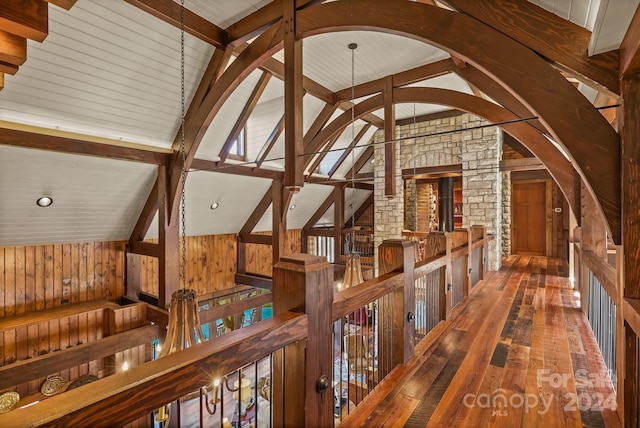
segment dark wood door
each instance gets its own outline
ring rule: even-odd
[[[546,255],[546,182],[533,182],[531,183],[513,183],[512,192],[512,253],[523,255]]]

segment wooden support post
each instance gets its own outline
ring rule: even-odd
[[[617,294],[616,309],[616,336],[615,340],[616,346],[616,378],[617,386],[616,391],[617,411],[621,421],[621,425],[624,426],[625,408],[625,340],[624,303],[624,264],[623,247],[620,245],[616,245],[616,290]]]
[[[443,291],[444,295],[444,319],[449,320],[451,316],[452,302],[453,280],[452,255],[452,242],[451,233],[448,232],[444,232],[445,239],[446,256],[445,283],[445,287]]]
[[[237,274],[246,274],[246,243],[242,241],[242,238],[239,234],[237,237]]]
[[[285,252],[287,235],[286,232],[286,219],[292,194],[287,188],[283,186],[283,182],[277,180],[273,180],[272,185],[272,262],[274,265],[278,262],[280,258]]]
[[[344,186],[335,186],[333,191],[334,207],[334,263],[340,263],[340,259],[343,252],[343,237],[342,233],[345,220],[344,219],[345,190]]]
[[[158,280],[159,280],[158,297],[158,306],[165,309],[169,306],[173,292],[178,290],[180,281],[180,252],[178,223],[177,219],[172,219],[169,214],[170,207],[169,194],[169,185],[168,170],[166,166],[162,165],[158,167],[158,207],[159,219],[158,223],[159,231]],[[173,215],[178,218],[178,210],[174,210]]]
[[[386,240],[379,246],[378,255],[378,267],[381,275],[389,272],[398,270],[404,272],[404,286],[395,290],[389,307],[383,310],[393,310],[393,321],[392,329],[393,333],[392,358],[384,357],[379,360],[392,362],[393,366],[406,363],[414,354],[415,340],[415,325],[414,321],[415,303],[415,290],[413,274],[415,263],[414,259],[415,251],[413,243],[407,240],[395,239]],[[378,343],[385,349],[382,337]],[[381,347],[380,352],[385,352]]]
[[[284,85],[285,111],[284,115],[285,153],[285,171],[284,186],[295,193],[303,187],[304,183],[303,167],[305,160],[302,155],[304,151],[303,110],[303,98],[304,94],[303,79],[302,40],[297,39],[295,32],[295,0],[286,0],[282,2],[284,7],[283,14],[284,42]]]
[[[303,312],[308,315],[309,332],[305,347],[305,341],[299,341],[288,346],[274,357],[274,373],[272,384],[274,391],[272,407],[274,414],[274,424],[279,425],[282,420],[285,426],[332,426],[334,405],[331,374],[333,365],[333,354],[331,313],[333,302],[333,269],[325,257],[302,254],[283,257],[274,267],[273,284],[273,303],[274,317],[286,311]],[[320,393],[317,387],[322,376],[328,376],[328,388]],[[282,378],[282,367],[286,367],[285,378]]]
[[[640,210],[640,193],[637,182],[640,178],[640,123],[637,114],[640,104],[640,34],[637,27],[640,20],[640,11],[636,10],[632,23],[621,44],[620,51],[620,73],[622,108],[620,132],[621,147],[622,199],[622,235],[623,253],[622,257],[623,273],[623,298],[640,299],[640,250],[638,246],[638,240],[640,236],[640,223],[638,214]],[[624,367],[625,377],[623,411],[624,415],[623,420],[624,426],[637,426],[640,422],[640,415],[638,411],[638,369],[637,336],[630,326],[625,323],[625,348]],[[623,317],[630,319],[634,314],[624,312]]]
[[[472,269],[474,268],[472,262],[473,246],[472,248],[473,239],[473,235],[472,230],[470,227],[467,231],[467,245],[468,251],[466,256],[467,258],[467,268],[466,277],[464,282],[463,293],[464,298],[469,297],[469,291],[471,287],[472,277]]]
[[[395,113],[393,101],[393,82],[391,77],[385,79],[385,84],[383,93],[384,103],[384,136],[385,140],[384,151],[384,162],[385,188],[384,195],[387,197],[394,197],[396,193],[396,155],[395,151],[396,147],[395,138]]]
[[[632,427],[636,426],[639,417],[637,405],[637,396],[638,392],[637,377],[638,373],[637,348],[637,336],[631,327],[625,322],[625,342],[624,389],[624,422],[626,427]]]

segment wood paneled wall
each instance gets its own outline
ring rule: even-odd
[[[234,287],[234,276],[237,271],[237,234],[218,235],[187,237],[186,241],[187,253],[187,287],[192,288],[200,295]],[[128,281],[139,281],[141,291],[154,295],[158,294],[158,259],[151,257],[129,254],[127,259],[129,275]],[[272,272],[272,249],[271,245],[247,244],[247,272],[271,276]],[[287,245],[285,255],[301,252],[302,229],[287,230]],[[260,234],[270,235],[269,231]]]
[[[186,268],[187,282],[187,287],[194,289],[198,295],[209,293],[234,286],[234,276],[237,266],[237,234],[224,234],[223,235],[191,236],[186,237],[187,264]],[[141,291],[158,296],[158,258],[129,254],[127,259],[129,275],[128,281],[139,281]]]
[[[38,321],[25,322],[23,318],[17,317],[23,321],[15,323],[13,316],[5,317],[3,327],[0,331],[0,365],[9,365],[17,361],[23,361],[31,358],[99,340],[108,335],[115,334],[136,328],[148,323],[146,319],[146,304],[140,304],[121,307],[114,303],[96,300],[96,305],[77,311],[78,305],[71,304],[64,312],[42,312]],[[122,365],[126,360],[131,368],[150,359],[151,344],[143,344],[132,349],[126,350],[113,355],[75,365],[47,375],[60,375],[65,383],[86,375],[92,375],[100,378],[122,369]],[[40,389],[47,376],[43,376],[14,386],[10,389],[18,392],[22,398],[28,397],[21,404],[47,398],[40,394]]]
[[[67,303],[76,303],[101,298],[113,301],[124,293],[124,242],[89,242],[81,243],[0,247],[0,280],[3,284],[0,288],[0,317],[52,308]]]
[[[272,248],[270,245],[248,244],[247,247],[247,272],[270,276],[272,275]],[[283,255],[284,256],[301,252],[302,229],[293,229],[291,230],[287,230],[287,239],[285,251]],[[270,232],[266,232],[258,234],[263,234],[270,235]]]

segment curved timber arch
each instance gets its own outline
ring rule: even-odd
[[[620,154],[618,134],[603,117],[561,74],[530,50],[495,30],[465,15],[419,3],[388,0],[352,0],[326,3],[301,10],[296,13],[296,34],[302,38],[329,32],[360,30],[379,31],[403,36],[429,43],[455,54],[478,68],[505,87],[536,115],[550,132],[554,139],[563,145],[596,200],[608,224],[609,232],[616,243],[620,243],[621,199],[619,178],[620,174]],[[545,162],[547,153],[539,153],[540,160]]]
[[[541,160],[560,188],[574,213],[579,212],[580,197],[575,192],[577,178],[573,166],[536,128],[525,122],[508,123],[500,126],[503,130],[515,138]],[[483,118],[493,123],[518,120],[517,116],[506,109],[484,99],[452,90],[422,87],[394,88],[393,93],[394,104],[407,103],[423,103],[444,105],[459,109]],[[351,111],[348,110],[336,118],[321,131],[311,142],[308,149],[310,152],[319,150],[326,142],[342,132],[351,122]],[[354,115],[357,118],[384,107],[383,95],[377,95],[361,102],[355,106]]]

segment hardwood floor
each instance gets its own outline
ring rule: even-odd
[[[444,328],[442,322],[436,329],[443,332],[439,337],[428,336],[418,347],[416,355],[407,365],[399,367],[364,400],[357,410],[343,421],[341,427],[356,426],[379,427],[385,426],[430,427],[619,427],[620,423],[615,410],[615,394],[586,317],[578,307],[579,302],[566,275],[567,267],[562,262],[542,257],[512,256],[503,260],[503,267],[474,288],[471,296],[456,308],[451,322]]]

